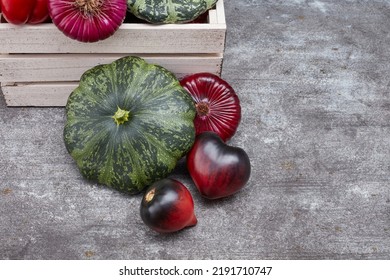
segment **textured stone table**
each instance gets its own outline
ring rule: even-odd
[[[62,131],[65,119],[63,108],[8,108],[0,100],[0,259],[390,259],[390,1],[297,0],[293,1],[225,0],[228,28],[223,76],[238,91],[242,104],[242,123],[230,144],[242,147],[248,152],[252,165],[252,176],[245,189],[231,198],[210,202],[201,198],[190,180],[182,162],[171,176],[184,182],[193,194],[199,223],[196,227],[170,235],[159,235],[145,228],[138,214],[141,196],[130,197],[83,180],[63,144]]]

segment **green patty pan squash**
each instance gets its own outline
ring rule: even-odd
[[[150,64],[138,57],[128,56],[117,60],[110,64],[100,65],[88,70],[82,75],[79,85],[69,96],[66,107],[66,122],[64,130],[64,140],[66,148],[77,164],[82,174],[86,178],[125,192],[133,194],[140,192],[147,186],[158,180],[166,177],[175,168],[177,161],[185,155],[194,143],[195,135],[193,120],[195,116],[195,108],[192,99],[182,87],[176,77],[170,72],[161,66]]]
[[[192,21],[205,12],[210,9],[216,4],[217,0],[127,0],[128,10],[137,17],[152,23],[182,23]]]

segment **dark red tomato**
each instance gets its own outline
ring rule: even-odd
[[[146,191],[141,203],[141,207],[140,212],[143,222],[152,229],[158,232],[163,233],[175,232],[184,228],[187,227],[196,225],[197,221],[194,211],[194,204],[191,194],[185,186],[179,181],[172,179],[163,179],[152,184]]]
[[[242,148],[229,146],[214,132],[205,132],[198,135],[192,148],[187,155],[187,168],[199,192],[205,197],[211,199],[216,199],[232,195],[244,187],[249,179],[251,171],[251,167],[249,158],[247,154]]]
[[[27,23],[32,24],[36,24],[44,22],[49,16],[47,0],[1,0],[1,9],[4,17],[7,22],[14,24],[25,24]]]
[[[205,131],[212,131],[216,133],[221,137],[223,141],[227,141],[235,134],[241,119],[241,110],[239,98],[232,87],[225,81],[216,75],[209,73],[199,73],[182,78],[181,84],[189,93],[195,102],[197,112],[194,122],[197,135]]]

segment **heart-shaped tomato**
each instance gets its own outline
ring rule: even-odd
[[[227,145],[215,132],[203,132],[197,136],[194,144],[187,156],[187,167],[192,178],[199,192],[205,197],[211,199],[215,199],[225,197],[234,194],[245,186],[249,179],[251,171],[251,167],[249,158],[246,152],[241,148]]]

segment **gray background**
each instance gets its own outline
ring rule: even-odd
[[[244,148],[250,156],[252,167],[251,178],[245,189],[233,197],[212,202],[202,199],[195,189],[182,162],[172,175],[186,184],[194,196],[198,226],[170,235],[160,235],[146,228],[139,217],[140,195],[131,197],[86,181],[80,175],[73,161],[67,153],[62,140],[62,131],[65,121],[63,108],[7,108],[2,98],[0,104],[0,259],[390,259],[390,64],[390,1],[297,0],[293,1],[226,0],[227,36],[223,76],[236,90],[242,102],[242,122],[230,144]]]

